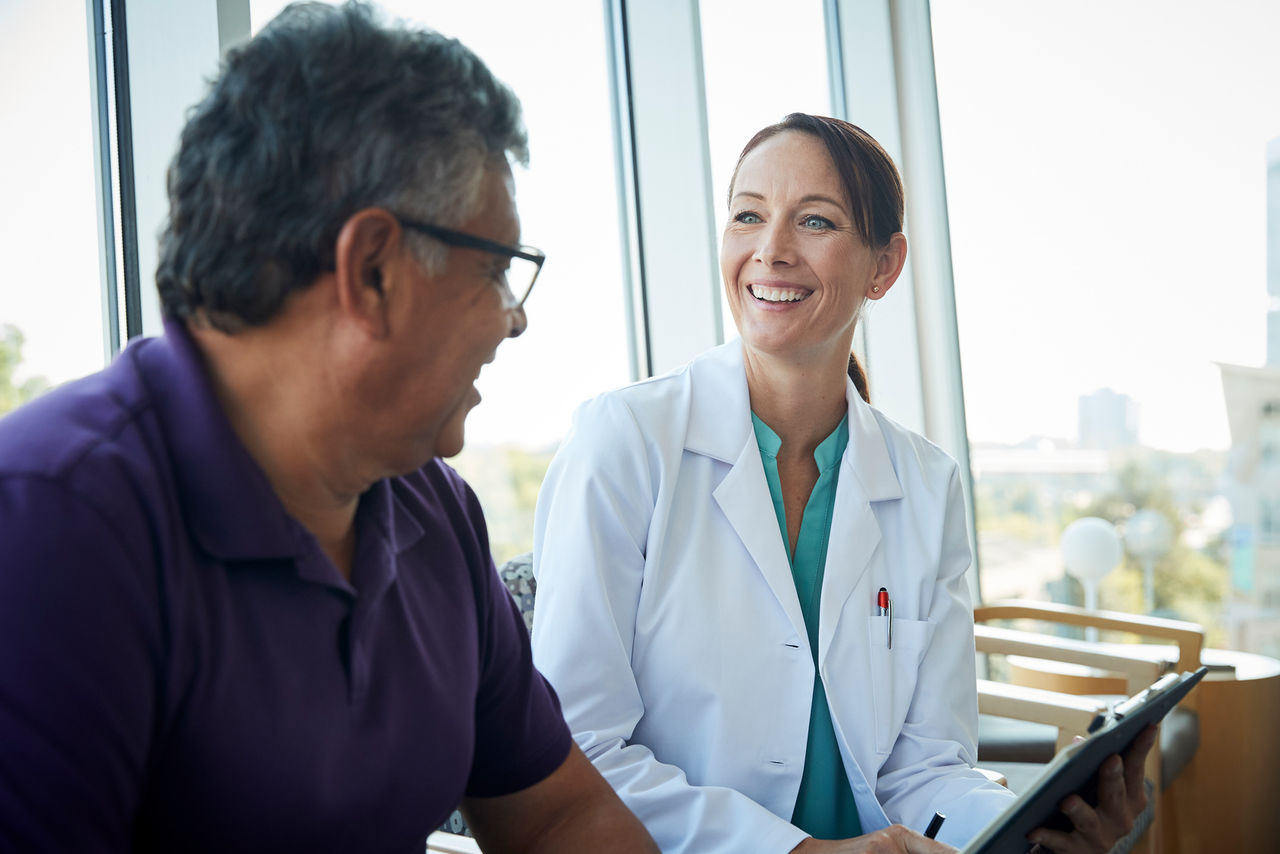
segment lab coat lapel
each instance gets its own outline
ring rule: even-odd
[[[873,502],[900,499],[903,493],[875,412],[858,395],[850,380],[847,384],[849,439],[842,461],[833,510],[820,606],[818,663],[822,666],[836,633],[847,601],[868,569],[882,537],[880,525],[872,506]],[[874,604],[869,598],[865,610],[869,618]],[[862,631],[860,622],[853,630]]]
[[[781,537],[758,446],[752,432],[749,441],[745,442],[735,463],[713,494],[733,529],[750,554],[791,623],[800,644],[808,648],[807,632],[786,549]]]
[[[818,663],[824,662],[837,628],[845,603],[870,565],[871,559],[881,539],[881,531],[865,492],[856,481],[846,457],[841,469],[833,511],[833,522],[829,540],[820,605]],[[867,602],[868,616],[873,603]]]
[[[690,363],[691,400],[690,417],[685,444],[686,450],[715,458],[732,466],[713,492],[714,498],[735,533],[749,553],[790,622],[800,644],[808,648],[807,633],[786,550],[776,522],[776,516],[751,422],[749,397],[740,342],[735,340],[714,349]]]

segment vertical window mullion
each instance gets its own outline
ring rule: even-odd
[[[122,339],[121,316],[119,311],[121,290],[118,279],[116,233],[115,190],[112,130],[112,96],[109,33],[106,23],[106,0],[86,0],[90,61],[90,100],[92,111],[95,180],[104,337],[104,361],[109,362],[121,348]]]
[[[617,138],[631,140],[634,169],[634,192],[627,211],[638,252],[638,294],[642,297],[649,370],[655,373],[671,369],[722,340],[717,242],[713,212],[705,96],[697,0],[617,0],[611,8],[616,55],[623,60],[626,86],[614,89],[628,104],[618,115],[630,118],[630,127],[618,127]]]
[[[141,296],[137,212],[137,194],[134,157],[126,4],[125,0],[108,0],[110,9],[114,104],[115,108],[114,137],[116,145],[117,185],[119,201],[119,240],[126,336],[129,340],[142,334]]]

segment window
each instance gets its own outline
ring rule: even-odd
[[[0,134],[0,185],[5,188],[5,203],[0,210],[0,252],[6,263],[0,282],[0,414],[46,388],[100,369],[106,360],[97,222],[89,56],[84,4],[19,0],[0,5],[0,77],[6,81],[0,100],[6,133]]]
[[[1280,60],[1273,37],[1280,29],[1280,5],[1251,3],[1114,4],[1108,2],[978,0],[933,4],[932,17],[968,433],[971,442],[983,594],[1044,598],[1063,575],[1056,545],[1064,525],[1078,515],[1099,515],[1121,524],[1143,506],[1166,513],[1179,536],[1156,568],[1156,611],[1206,623],[1211,645],[1228,637],[1229,614],[1242,614],[1248,593],[1229,589],[1231,514],[1217,513],[1230,444],[1221,365],[1261,366],[1266,358],[1267,258],[1280,258],[1280,245],[1267,246],[1268,147],[1280,136]],[[1130,557],[1102,585],[1102,607],[1142,611],[1135,561]],[[1267,508],[1236,509],[1235,519],[1262,517]],[[1280,565],[1261,566],[1257,573],[1280,574]]]
[[[1280,539],[1280,500],[1264,498],[1260,500],[1260,532],[1262,540],[1273,540]]]
[[[548,258],[526,308],[530,327],[522,337],[504,343],[477,383],[485,401],[469,415],[465,450],[452,462],[474,487],[485,509],[495,560],[501,562],[531,549],[534,502],[545,471],[578,403],[630,380],[607,58],[602,4],[594,0],[565,0],[551,16],[543,5],[509,0],[480,4],[391,0],[378,4],[388,18],[400,18],[457,37],[475,51],[521,100],[530,140],[531,168],[515,172],[523,241],[546,251]],[[251,5],[253,30],[263,27],[286,3],[266,0]]]
[[[1259,427],[1259,465],[1262,473],[1274,476],[1274,472],[1280,469],[1280,403],[1273,401],[1263,406]]]

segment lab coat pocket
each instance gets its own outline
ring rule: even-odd
[[[872,616],[868,629],[872,682],[872,698],[875,720],[875,743],[877,752],[883,754],[890,752],[904,723],[916,684],[919,666],[935,627],[933,622],[892,618],[892,644],[888,643],[889,616]]]

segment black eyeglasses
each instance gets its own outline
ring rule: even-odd
[[[546,256],[542,251],[530,246],[511,246],[462,232],[413,220],[399,215],[395,215],[402,226],[427,234],[450,246],[479,250],[510,259],[510,266],[502,272],[508,289],[515,298],[512,308],[519,308],[523,306],[538,276]]]

